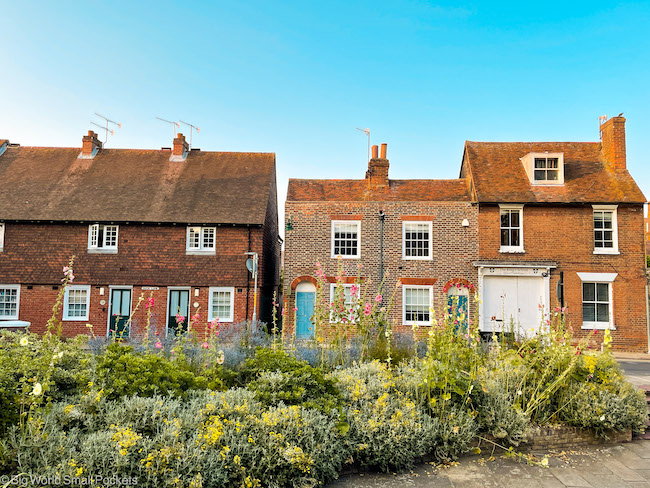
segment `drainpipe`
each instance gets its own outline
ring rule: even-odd
[[[250,275],[248,271],[246,271],[247,282],[246,303],[246,316],[245,321],[248,321],[249,313],[249,308],[250,286]],[[251,250],[251,229],[249,225],[248,227],[248,252],[252,251]]]
[[[648,350],[649,355],[650,353],[650,298],[648,295],[648,286],[647,283],[645,287],[646,295],[646,314],[647,330]]]
[[[385,214],[382,209],[379,211],[380,229],[380,287],[384,288],[383,287],[384,270],[383,267],[383,248],[384,228]],[[380,288],[379,292],[381,293],[382,289]]]

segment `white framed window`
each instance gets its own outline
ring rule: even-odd
[[[347,259],[356,259],[360,257],[360,245],[361,223],[360,221],[345,220],[341,221],[333,220],[331,224],[331,246],[332,252],[331,257],[334,258],[340,256]]]
[[[421,285],[417,286],[409,285],[403,285],[403,298],[402,302],[403,306],[403,325],[431,325],[432,321],[431,312],[431,308],[433,304],[433,286],[427,285]]]
[[[404,221],[402,224],[403,237],[402,241],[403,245],[403,253],[402,258],[406,260],[432,260],[432,222],[408,221]]]
[[[234,287],[209,287],[209,293],[208,316],[208,322],[217,319],[221,322],[234,322],[234,299],[235,291]]]
[[[207,227],[193,226],[187,228],[186,252],[207,253],[211,254],[215,253],[215,249],[216,227]]]
[[[335,317],[345,317],[349,323],[355,323],[357,316],[355,311],[353,311],[355,304],[359,299],[360,295],[360,285],[354,284],[342,284],[343,298],[343,304],[335,303],[337,283],[330,283],[330,304],[334,303],[330,315],[330,323],[338,322]],[[353,294],[353,288],[357,291]],[[343,310],[340,309],[341,305],[343,306]],[[334,310],[337,306],[339,309]]]
[[[523,205],[500,205],[500,252],[524,252],[523,239]]]
[[[2,252],[4,247],[4,235],[5,225],[4,223],[0,223],[0,252]]]
[[[119,226],[116,225],[93,224],[89,226],[88,247],[88,251],[105,252],[117,252],[118,244],[118,234]]]
[[[594,239],[594,254],[619,254],[618,247],[617,214],[617,205],[593,205]]]
[[[0,285],[0,320],[18,320],[19,316],[20,285]]]
[[[579,272],[578,275],[582,282],[582,312],[583,318],[582,329],[615,329],[613,318],[613,300],[612,283],[617,278],[617,273],[587,273]]]
[[[533,185],[564,185],[564,157],[563,153],[553,153],[545,152],[543,153],[529,153],[521,159],[527,174],[530,180]]]
[[[63,321],[89,321],[90,295],[91,288],[90,285],[70,285],[66,287],[64,295],[63,312]]]

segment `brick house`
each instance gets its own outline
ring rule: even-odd
[[[558,307],[568,307],[567,317],[577,336],[583,337],[595,330],[612,329],[614,349],[648,352],[648,333],[643,224],[643,207],[645,198],[626,168],[625,135],[625,118],[618,116],[601,123],[601,142],[489,143],[466,141],[460,176],[469,182],[472,201],[477,203],[479,228],[479,259],[475,262],[478,272],[478,289],[482,299],[479,312],[481,329],[485,331],[497,330],[514,320],[525,333],[536,327],[544,320],[543,313]]]
[[[449,302],[449,294],[463,294],[459,301],[465,304],[476,283],[480,329],[486,336],[515,324],[520,333],[530,334],[547,320],[549,312],[562,307],[578,338],[593,333],[611,327],[614,349],[647,352],[648,341],[643,222],[644,197],[626,168],[624,117],[615,117],[601,124],[601,142],[496,143],[466,142],[458,180],[389,180],[385,145],[379,158],[375,147],[365,180],[290,180],[286,205],[285,290],[288,307],[297,309],[295,325],[291,317],[287,328],[298,337],[308,336],[314,292],[314,262],[319,260],[330,282],[335,280],[339,254],[347,276],[356,276],[359,263],[363,278],[379,281],[382,269],[390,272],[386,289],[391,291],[398,277],[404,285],[396,294],[392,318],[397,327],[409,327],[414,323],[425,326],[433,318],[423,311],[433,305],[440,314]]]
[[[285,218],[286,224],[284,257],[285,307],[290,310],[297,308],[296,315],[290,313],[284,327],[300,339],[312,335],[310,319],[314,307],[315,281],[314,277],[315,263],[320,262],[331,288],[325,291],[331,298],[339,264],[344,268],[346,300],[350,300],[350,289],[358,273],[363,279],[360,289],[360,296],[374,295],[384,276],[384,302],[394,295],[391,317],[399,329],[410,331],[413,324],[429,325],[431,321],[430,306],[442,311],[448,303],[448,295],[459,295],[458,306],[467,309],[478,273],[472,263],[478,259],[478,209],[471,203],[467,180],[392,180],[388,178],[389,161],[383,143],[380,156],[375,145],[364,180],[311,180],[289,179]],[[398,278],[403,285],[399,290],[396,286]]]
[[[113,330],[121,331],[141,295],[154,297],[152,327],[161,335],[178,329],[177,312],[186,317],[199,313],[199,328],[215,318],[228,325],[252,318],[254,303],[254,283],[245,265],[248,251],[259,253],[259,297],[257,309],[259,319],[269,320],[271,298],[279,283],[280,240],[278,235],[275,154],[211,152],[190,149],[181,133],[173,140],[173,148],[158,150],[105,149],[92,131],[83,138],[83,148],[20,147],[0,140],[0,179],[4,186],[0,198],[0,327],[8,328],[30,324],[31,331],[42,333],[61,285],[62,269],[73,255],[75,279],[65,294],[61,315],[65,337],[88,332],[87,323],[92,324],[94,334],[101,337]],[[143,302],[133,317],[130,335],[142,333],[146,314]]]

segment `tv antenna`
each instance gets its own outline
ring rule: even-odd
[[[177,127],[180,128],[180,124],[178,122],[172,121],[155,116],[157,117],[155,118],[166,123],[168,123],[172,125],[173,137],[174,139],[176,136],[176,129]]]
[[[114,135],[114,130],[109,128],[111,123],[118,128],[122,127],[121,123],[114,121],[96,112],[95,115],[105,120],[105,127],[92,121],[90,123],[105,131],[105,139],[104,144],[106,144],[108,138],[108,134]]]
[[[364,128],[366,129],[360,128],[356,128],[356,130],[360,131],[366,134],[368,139],[368,161],[370,161],[370,132],[371,132],[369,128]]]
[[[186,125],[190,127],[190,143],[189,145],[191,149],[192,145],[192,133],[194,129],[198,134],[200,131],[200,127],[196,126],[195,126],[192,124],[179,120],[180,123]]]

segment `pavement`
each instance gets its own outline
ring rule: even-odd
[[[506,488],[562,488],[569,487],[592,488],[650,488],[650,440],[637,440],[613,446],[582,448],[570,451],[553,451],[532,453],[540,460],[545,455],[549,456],[549,467],[528,465],[524,462],[503,458],[498,452],[494,453],[494,460],[488,460],[490,453],[485,453],[481,456],[466,456],[449,466],[420,465],[411,472],[396,474],[359,474],[345,476],[326,486],[330,488],[399,488],[403,487],[424,488],[481,488],[485,487]]]
[[[465,456],[448,466],[436,466],[432,464],[423,464],[406,473],[388,474],[374,473],[347,475],[328,485],[328,488],[399,488],[403,487],[426,488],[481,488],[485,487],[506,488],[565,488],[569,487],[586,488],[650,488],[650,440],[637,439],[631,442],[612,446],[596,446],[572,450],[535,452],[531,453],[539,460],[548,455],[548,467],[536,466],[503,457],[498,451],[477,456]],[[635,386],[650,385],[650,355],[638,357],[616,357],[626,375]]]

